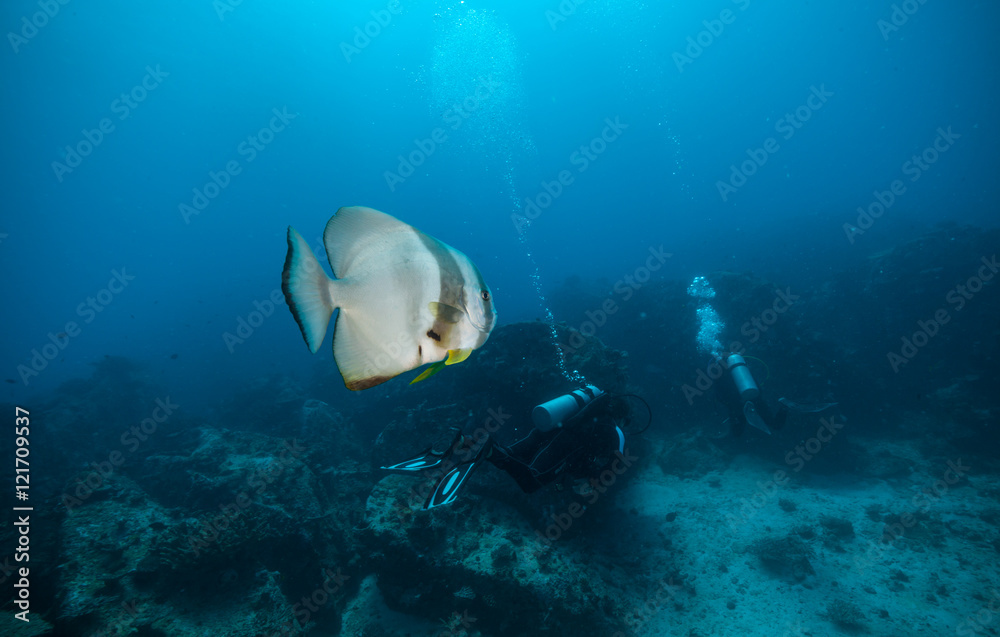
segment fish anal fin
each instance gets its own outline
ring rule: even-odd
[[[365,389],[381,384],[402,373],[418,366],[419,362],[415,354],[417,346],[410,347],[403,341],[398,349],[388,349],[379,334],[386,331],[385,325],[394,326],[392,322],[374,323],[368,314],[341,309],[338,315],[333,338],[333,354],[347,388],[356,391]]]
[[[345,380],[345,386],[352,391],[359,391],[379,385],[389,380],[393,377],[385,376],[375,376],[353,381],[349,381]]]

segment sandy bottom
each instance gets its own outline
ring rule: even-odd
[[[982,475],[955,458],[938,466],[921,461],[916,451],[897,445],[895,456],[914,459],[908,476],[891,481],[809,476],[745,456],[737,457],[727,470],[688,480],[666,475],[655,465],[624,487],[615,500],[622,513],[652,518],[670,543],[670,561],[681,568],[695,592],[683,587],[664,601],[638,599],[637,612],[642,620],[622,632],[638,635],[725,636],[765,635],[774,636],[859,634],[880,635],[997,635],[1000,627],[1000,545],[996,539],[1000,513],[997,497],[997,475]],[[806,559],[814,574],[789,571],[764,562],[752,548],[762,538],[782,538],[799,537],[812,555]],[[647,550],[649,560],[667,559],[667,555],[655,547]],[[775,481],[775,472],[785,469],[789,476]],[[953,466],[966,474],[956,481]]]

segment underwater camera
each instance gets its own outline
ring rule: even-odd
[[[546,432],[558,427],[562,426],[563,422],[577,415],[596,399],[604,395],[604,392],[593,385],[587,385],[581,388],[538,405],[532,411],[532,419],[536,428],[542,432]]]

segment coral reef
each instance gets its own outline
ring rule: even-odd
[[[173,405],[150,388],[138,368],[116,358],[103,363],[90,380],[69,385],[45,409],[53,432],[77,427],[85,406],[114,398],[131,407],[111,429],[127,432],[119,439],[103,434],[59,451],[67,456],[98,458],[80,470],[63,472],[53,499],[61,503],[57,524],[60,567],[46,574],[58,592],[55,630],[77,634],[114,628],[121,633],[243,635],[314,631],[351,634],[399,634],[401,626],[446,626],[456,634],[479,634],[472,621],[489,622],[494,632],[518,635],[543,624],[558,635],[561,625],[577,626],[573,634],[607,634],[629,593],[643,586],[610,564],[589,574],[583,552],[569,539],[552,546],[539,539],[527,510],[545,500],[555,507],[572,492],[537,494],[531,504],[510,505],[522,494],[505,475],[485,470],[461,501],[439,513],[420,511],[419,481],[373,473],[364,438],[381,430],[377,456],[399,458],[452,424],[465,424],[468,414],[501,409],[523,421],[535,403],[577,386],[551,366],[550,328],[539,323],[499,327],[485,353],[471,359],[446,384],[438,378],[421,392],[389,388],[365,410],[338,410],[280,374],[263,378],[223,404],[214,422],[195,422],[174,412],[132,442],[128,432],[149,413],[149,405]],[[566,364],[608,390],[628,390],[620,354],[603,347],[595,338],[584,338]],[[627,418],[627,403],[619,411],[601,416]],[[513,603],[525,611],[514,616],[505,610]]]
[[[866,626],[866,619],[862,611],[857,605],[850,601],[842,599],[835,599],[830,602],[827,607],[826,614],[827,618],[833,623],[840,627],[853,632],[859,631]]]
[[[997,297],[988,287],[964,310],[894,375],[884,356],[898,341],[997,245],[998,233],[948,228],[868,258],[810,288],[794,289],[795,304],[751,340],[742,331],[788,287],[744,272],[709,273],[730,338],[742,338],[767,401],[840,402],[828,413],[793,413],[784,428],[770,436],[754,430],[730,436],[695,344],[698,323],[683,281],[652,280],[641,287],[598,329],[585,318],[609,296],[604,286],[571,281],[551,297],[566,324],[521,323],[501,326],[468,360],[410,388],[403,379],[346,397],[336,368],[328,364],[309,382],[274,373],[259,377],[203,415],[173,408],[170,393],[154,386],[143,366],[113,355],[98,362],[91,377],[66,383],[33,409],[32,457],[44,470],[32,475],[32,525],[32,626],[0,627],[3,634],[302,635],[745,635],[767,628],[770,634],[825,634],[835,631],[897,635],[918,623],[937,635],[960,630],[989,634],[980,611],[991,606],[1000,544],[996,413]],[[654,405],[654,428],[626,440],[636,461],[607,485],[561,480],[529,495],[490,463],[477,470],[455,504],[430,511],[420,508],[435,477],[388,476],[376,467],[411,457],[456,427],[474,427],[499,414],[513,427],[529,427],[532,406],[579,386],[582,377],[612,393],[640,392]],[[594,409],[594,418],[646,422],[637,403],[616,399]],[[6,527],[0,541],[10,544],[16,536]]]
[[[757,556],[767,569],[777,575],[795,582],[801,582],[816,574],[810,561],[813,556],[813,550],[796,534],[791,534],[786,536],[778,537],[771,536],[758,539],[748,547],[748,551]]]

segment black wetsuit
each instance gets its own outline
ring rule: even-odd
[[[597,475],[623,447],[624,436],[610,419],[596,419],[585,414],[545,433],[540,431],[529,422],[511,428],[503,440],[494,439],[488,460],[497,467],[512,476],[525,493],[531,493],[563,475],[584,478]]]
[[[746,401],[742,400],[731,373],[727,371],[718,381],[715,386],[717,398],[728,409],[732,436],[741,436],[748,422],[744,412],[744,405]],[[778,431],[783,427],[787,418],[788,412],[784,405],[780,405],[775,413],[771,410],[761,393],[752,401],[757,412],[768,427],[773,431]]]

